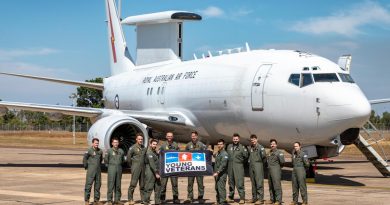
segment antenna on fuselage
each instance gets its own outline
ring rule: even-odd
[[[246,51],[249,52],[250,52],[250,48],[248,42],[246,42],[245,45],[246,47]]]
[[[197,60],[198,59],[195,53],[193,54],[194,60]]]

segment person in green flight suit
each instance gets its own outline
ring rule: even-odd
[[[265,148],[261,145],[258,142],[257,136],[253,134],[250,137],[251,144],[248,148],[249,152],[249,173],[251,181],[252,187],[252,200],[251,202],[257,205],[258,204],[264,204],[264,169],[263,167],[266,162],[266,155]]]
[[[227,152],[229,156],[228,169],[229,194],[229,203],[234,203],[234,195],[235,188],[236,186],[240,197],[239,204],[245,204],[245,195],[244,176],[245,176],[244,169],[244,164],[248,158],[248,151],[246,147],[240,143],[240,136],[238,133],[234,133],[232,138],[233,144],[230,144],[227,148]]]
[[[301,150],[301,146],[300,142],[295,142],[294,145],[294,149],[292,153],[292,166],[293,164],[292,180],[293,200],[290,205],[298,205],[298,201],[299,193],[300,191],[303,202],[302,205],[307,205],[308,201],[307,191],[306,180],[306,169],[309,168],[310,164],[307,154],[306,154]]]
[[[140,184],[139,185],[141,200],[143,199],[144,191],[144,158],[146,150],[146,149],[143,144],[144,136],[140,133],[135,134],[136,139],[136,143],[129,148],[127,155],[127,162],[129,167],[131,167],[131,179],[130,184],[128,190],[128,204],[131,205],[135,204],[133,197],[134,191],[137,185],[138,182]]]
[[[215,179],[216,202],[214,205],[221,205],[227,203],[226,198],[226,184],[227,178],[228,158],[228,154],[225,150],[225,142],[223,139],[219,139],[217,143],[218,152],[215,154],[215,158],[214,173],[213,175]]]
[[[158,142],[157,140],[153,139],[150,142],[149,147],[147,150],[145,160],[145,186],[144,201],[144,205],[149,205],[151,193],[152,193],[154,189],[155,197],[155,204],[161,204],[160,200],[161,184],[159,168],[160,164],[159,159],[159,155],[156,150]]]
[[[269,152],[267,156],[268,172],[268,178],[270,197],[270,201],[267,202],[269,203],[273,203],[274,205],[278,205],[282,204],[282,189],[281,182],[282,168],[285,162],[284,155],[282,151],[277,149],[277,142],[274,138],[270,140],[270,145],[271,149]]]
[[[165,203],[166,197],[166,189],[168,181],[168,179],[170,179],[172,188],[173,198],[173,203],[176,204],[180,204],[180,201],[178,197],[179,196],[178,189],[178,177],[174,177],[172,176],[170,177],[162,177],[161,180],[161,195],[160,193],[162,203]],[[174,141],[173,140],[174,137],[173,132],[167,132],[166,135],[166,141],[161,145],[160,150],[172,150],[179,151],[180,148],[179,148],[178,144]]]
[[[203,198],[204,194],[203,176],[198,176],[194,177],[188,177],[188,184],[187,189],[188,195],[187,193],[187,198],[184,203],[190,203],[194,201],[193,194],[193,187],[195,179],[195,177],[197,182],[198,188],[198,201],[201,205],[205,202]],[[186,147],[185,148],[186,151],[199,150],[207,150],[207,146],[203,143],[198,140],[198,135],[197,131],[192,131],[191,134],[191,142],[187,143]]]
[[[103,204],[99,201],[100,199],[101,177],[101,166],[103,158],[103,152],[99,147],[99,139],[97,138],[93,138],[92,141],[92,145],[85,153],[83,157],[83,165],[86,170],[87,170],[86,175],[85,189],[84,196],[84,200],[86,205],[89,205],[89,201],[91,192],[92,185],[94,184],[94,204]]]
[[[110,205],[112,204],[113,194],[114,192],[115,194],[114,204],[120,205],[124,204],[120,201],[121,197],[121,190],[122,170],[122,166],[125,162],[124,158],[125,154],[123,150],[119,147],[119,139],[117,138],[112,138],[111,140],[112,148],[108,149],[104,159],[106,165],[108,169],[107,172],[107,204]]]

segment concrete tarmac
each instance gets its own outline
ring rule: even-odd
[[[16,148],[8,148],[0,147],[0,205],[19,204],[83,204],[83,199],[85,176],[85,171],[81,166],[83,150]],[[381,205],[390,204],[390,178],[383,178],[371,163],[365,160],[356,160],[335,158],[333,162],[320,161],[318,165],[318,173],[315,184],[308,184],[309,204],[345,205],[366,204],[372,204]],[[283,172],[283,200],[286,205],[292,201],[291,176],[291,167],[284,167]],[[214,178],[207,176],[205,180],[205,194],[206,204],[211,204],[215,202]],[[124,173],[122,184],[122,201],[126,203],[130,177],[130,173]],[[186,199],[187,178],[179,178],[179,196],[182,202]],[[106,201],[107,174],[103,172],[102,177],[101,200]],[[251,189],[250,178],[245,178],[246,199],[251,199]],[[265,200],[269,199],[268,183],[265,179]],[[169,182],[167,195],[168,201],[172,199],[171,187]],[[139,190],[137,186],[135,200],[140,200]],[[196,198],[197,189],[195,184],[194,190]],[[235,197],[238,203],[238,196],[236,192]]]

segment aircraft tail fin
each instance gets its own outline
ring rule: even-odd
[[[108,39],[110,54],[110,59],[111,75],[116,75],[125,72],[133,70],[135,66],[128,50],[122,28],[116,5],[114,0],[106,0],[106,13],[107,17],[108,35]]]

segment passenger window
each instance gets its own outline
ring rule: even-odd
[[[316,66],[312,67],[313,72],[314,71],[319,70],[321,69],[317,66]]]
[[[300,78],[300,74],[291,74],[289,79],[288,82],[293,84],[297,86],[299,86]]]
[[[303,71],[309,71],[311,69],[309,67],[305,67],[304,66]]]
[[[311,73],[303,73],[302,76],[302,83],[301,87],[303,87],[307,86],[314,83],[313,82],[313,81]]]

